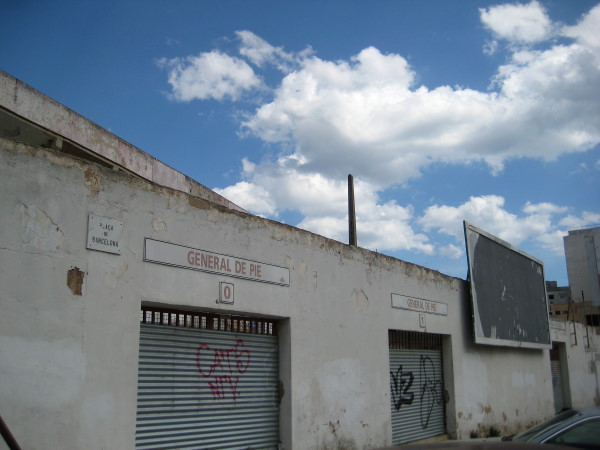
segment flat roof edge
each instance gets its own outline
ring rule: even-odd
[[[0,106],[18,116],[52,133],[70,141],[143,178],[154,183],[200,197],[231,209],[246,212],[245,210],[198,182],[165,164],[121,138],[7,73],[0,69]]]

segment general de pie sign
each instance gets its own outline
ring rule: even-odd
[[[446,303],[405,296],[392,293],[392,307],[424,313],[434,314],[448,316],[448,306]]]

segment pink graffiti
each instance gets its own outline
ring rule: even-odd
[[[204,343],[199,346],[196,353],[196,364],[199,372],[205,378],[212,378],[212,381],[208,381],[209,386],[213,395],[213,400],[218,400],[225,399],[227,386],[231,392],[231,395],[234,401],[241,395],[237,390],[239,379],[239,375],[245,373],[249,366],[251,358],[250,351],[242,348],[244,347],[244,341],[239,339],[230,349],[213,349],[213,360],[210,366],[206,367],[206,361],[204,368],[201,359],[201,355],[211,351],[210,346]]]

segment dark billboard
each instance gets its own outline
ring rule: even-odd
[[[465,222],[464,229],[468,261],[470,290],[471,294],[475,343],[491,345],[531,348],[551,348],[551,343],[544,271],[543,263],[499,238]]]

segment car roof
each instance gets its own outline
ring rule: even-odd
[[[583,408],[579,409],[568,409],[558,414],[546,421],[514,437],[517,441],[519,436],[527,436],[526,441],[543,442],[547,439],[579,422],[593,418],[600,417],[600,408]],[[562,419],[560,418],[563,416],[569,416]]]
[[[484,450],[541,450],[548,449],[548,444],[543,444],[522,442],[500,441],[460,441],[450,440],[446,441],[433,443],[411,444],[400,445],[396,446],[384,447],[376,450],[424,450],[447,449]],[[553,444],[551,450],[558,450],[571,448],[560,445]]]

